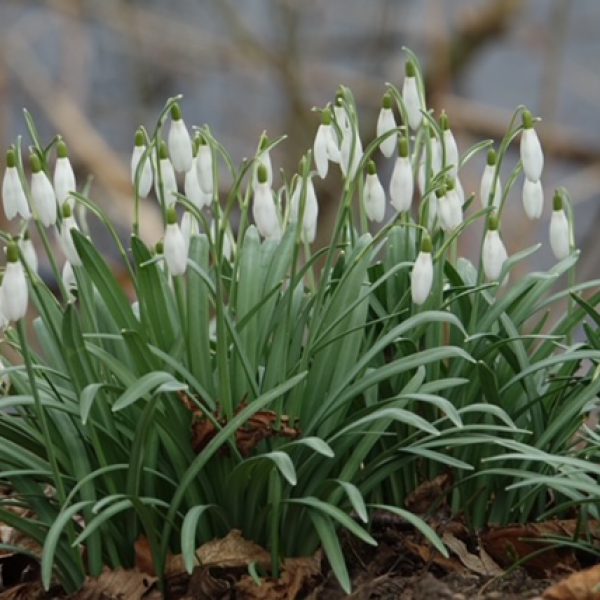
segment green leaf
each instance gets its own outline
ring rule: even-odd
[[[362,494],[357,486],[350,482],[337,479],[335,481],[343,488],[354,510],[363,523],[368,523],[368,515],[366,505]]]
[[[192,507],[185,515],[181,528],[181,552],[184,560],[184,564],[187,572],[191,574],[197,563],[196,552],[196,531],[198,527],[198,522],[206,512],[212,509],[219,508],[215,505],[211,504],[201,505]]]
[[[113,412],[120,411],[146,396],[151,392],[154,394],[166,392],[172,392],[186,390],[188,386],[180,382],[169,373],[162,371],[155,371],[145,375],[140,378],[123,393],[115,402],[112,408]]]

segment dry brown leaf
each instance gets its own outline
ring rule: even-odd
[[[263,568],[270,568],[270,555],[265,549],[258,545],[243,538],[240,531],[234,529],[228,533],[225,538],[213,540],[204,544],[198,548],[197,553],[200,564],[207,566],[218,566],[222,568],[230,568],[247,567],[250,563],[254,562]]]
[[[574,573],[546,590],[543,595],[543,600],[600,600],[600,564],[594,567]]]
[[[29,582],[27,583],[23,583],[12,587],[0,593],[0,600],[40,600],[46,597],[46,594],[40,582]]]
[[[157,578],[135,570],[112,570],[105,569],[99,577],[95,578],[87,578],[81,590],[72,596],[72,600],[142,600],[153,588]]]
[[[442,540],[445,544],[459,559],[470,571],[482,575],[488,575],[497,576],[502,575],[504,571],[486,554],[486,562],[480,557],[470,552],[464,542],[449,532],[445,532],[442,537]]]
[[[187,588],[187,595],[181,600],[216,600],[228,596],[232,586],[232,582],[230,578],[222,577],[214,577],[211,573],[209,567],[199,566],[194,569]]]
[[[428,512],[433,508],[437,508],[444,503],[446,494],[452,485],[452,476],[448,473],[444,473],[439,475],[432,480],[421,483],[407,498],[405,504],[410,511],[416,514],[424,514]]]
[[[406,538],[403,542],[408,551],[422,560],[426,564],[430,564],[432,563],[440,567],[449,573],[458,573],[462,575],[468,573],[464,566],[457,560],[451,557],[447,558],[445,557],[428,544],[420,544]]]

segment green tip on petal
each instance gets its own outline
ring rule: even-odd
[[[257,169],[257,178],[258,182],[262,184],[267,182],[268,178],[267,168],[262,164],[260,164]]]
[[[436,189],[435,193],[437,198],[441,198],[445,196],[447,191],[446,187],[447,186],[443,185]]]
[[[163,241],[158,241],[155,245],[155,253],[158,255],[162,255],[164,252],[164,246]]]
[[[416,75],[416,68],[413,62],[413,61],[410,60],[406,62],[405,67],[405,73],[406,77],[415,77]]]
[[[522,114],[522,122],[523,126],[525,129],[529,129],[533,128],[533,117],[530,111],[528,110],[524,110]]]
[[[64,218],[68,218],[72,216],[72,210],[70,205],[69,202],[65,202],[62,207],[62,217]]]
[[[559,211],[563,210],[563,198],[560,192],[557,190],[554,195],[553,200],[553,210],[555,211]]]
[[[17,160],[16,159],[16,154],[15,149],[11,148],[7,150],[6,157],[6,163],[7,167],[11,168],[16,167]]]
[[[261,151],[266,149],[269,146],[270,142],[270,141],[267,135],[265,133],[261,138],[260,145],[260,147],[259,145]]]
[[[431,238],[427,233],[423,235],[423,237],[421,241],[421,251],[427,253],[432,253],[433,247]]]
[[[30,163],[31,169],[33,173],[37,173],[41,171],[42,170],[41,163],[39,157],[35,154],[31,154],[30,157]]]
[[[449,120],[447,115],[444,111],[441,113],[440,120],[440,125],[442,130],[445,131],[450,129],[450,125]]]
[[[398,147],[399,151],[399,156],[403,158],[405,158],[409,156],[409,145],[407,137],[401,137],[399,143]]]
[[[168,159],[169,157],[168,149],[167,144],[163,141],[160,142],[159,151],[159,159],[161,160]]]
[[[58,158],[66,158],[70,155],[69,154],[68,148],[65,142],[62,139],[58,141],[57,146],[57,154]]]
[[[171,207],[167,209],[166,216],[167,225],[172,225],[177,223],[177,213],[175,207]]]
[[[177,121],[178,121],[182,119],[182,114],[181,109],[178,103],[174,103],[171,107],[170,112],[172,120]]]
[[[487,229],[490,231],[494,231],[498,229],[499,223],[497,215],[494,213],[495,214],[491,214],[488,218],[488,225]]]
[[[497,157],[496,153],[494,149],[490,149],[488,152],[487,157],[487,165],[491,166],[495,166],[497,161]]]
[[[367,167],[367,171],[369,175],[375,175],[377,172],[376,165],[374,161],[372,160],[371,159],[368,163]]]
[[[445,186],[448,191],[454,190],[456,186],[455,185],[455,181],[454,179],[450,177],[446,177],[445,180]]]
[[[140,147],[145,146],[145,137],[143,132],[140,128],[136,131],[135,138],[135,146]]]
[[[332,121],[332,118],[331,111],[327,108],[322,111],[321,116],[321,123],[324,125],[330,125]]]
[[[391,109],[393,105],[393,100],[392,96],[390,92],[386,92],[383,96],[382,101],[382,107],[386,109]]]
[[[6,255],[7,257],[7,261],[11,263],[16,263],[19,259],[19,252],[17,244],[14,242],[10,242],[7,247]]]

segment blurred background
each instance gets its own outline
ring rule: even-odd
[[[501,139],[516,107],[522,103],[544,119],[538,128],[547,158],[543,178],[546,202],[541,222],[526,220],[521,203],[521,178],[514,188],[504,217],[503,232],[510,254],[541,240],[546,245],[536,256],[536,267],[547,268],[554,262],[547,241],[553,189],[562,184],[570,190],[576,210],[577,243],[583,252],[578,280],[599,276],[600,237],[596,233],[600,179],[600,1],[591,0],[225,0],[0,0],[0,142],[5,148],[26,131],[21,108],[29,108],[45,141],[60,131],[69,145],[79,182],[94,173],[91,197],[126,225],[131,219],[133,208],[129,178],[129,159],[137,124],[151,128],[167,97],[184,93],[182,107],[187,125],[207,123],[237,161],[253,154],[263,129],[273,138],[287,132],[289,137],[273,154],[274,166],[291,172],[303,152],[311,145],[320,118],[310,108],[331,101],[340,82],[352,88],[359,106],[363,139],[372,140],[385,81],[402,84],[405,56],[401,49],[404,44],[416,52],[424,67],[430,107],[447,110],[462,152],[481,138]],[[319,239],[327,239],[327,223],[338,202],[334,176],[318,186],[321,212]],[[480,154],[460,174],[466,192],[477,191],[486,156]],[[146,236],[159,236],[159,219],[151,200],[145,204]],[[391,171],[391,160],[377,154],[385,187]],[[518,159],[518,145],[505,164],[506,176]],[[477,228],[462,249],[468,255],[478,232]]]

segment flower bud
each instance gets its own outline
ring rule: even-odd
[[[181,110],[178,104],[174,103],[171,108],[171,124],[168,137],[168,147],[174,169],[178,172],[187,172],[191,168],[193,155],[191,138],[182,117]]]
[[[19,251],[16,243],[10,242],[7,248],[7,263],[0,291],[0,304],[2,308],[2,312],[8,321],[17,321],[21,319],[26,315],[28,303],[28,287],[23,267],[19,259]]]
[[[446,114],[443,112],[440,121],[443,133],[442,136],[442,142],[445,154],[445,166],[451,166],[449,173],[452,177],[456,177],[458,171],[459,159],[459,155],[457,143],[453,133],[449,125],[449,121]]]
[[[131,180],[133,185],[135,185],[137,169],[140,161],[146,150],[145,138],[142,130],[138,129],[135,136],[135,143],[132,154],[130,166],[131,168]],[[152,186],[153,178],[152,167],[150,157],[146,156],[145,160],[142,166],[138,186],[138,190],[139,196],[143,198],[147,197]]]
[[[184,275],[187,265],[187,245],[184,237],[177,222],[177,214],[174,207],[167,208],[167,224],[164,239],[164,256],[168,269],[173,276]]]
[[[377,122],[376,135],[379,137],[397,128],[392,107],[392,98],[389,92],[384,95]],[[380,145],[380,149],[383,155],[388,158],[392,156],[396,148],[397,140],[397,132],[395,132],[382,141]]]
[[[72,210],[69,204],[65,203],[62,208],[62,214],[63,218],[60,232],[61,244],[68,261],[75,267],[80,267],[82,263],[75,246],[72,236],[72,230],[79,230],[79,229],[72,213]]]
[[[538,181],[542,173],[544,161],[543,153],[537,133],[533,127],[533,119],[529,111],[523,111],[523,130],[521,134],[520,149],[521,160],[526,178],[533,182]]]
[[[487,208],[490,202],[490,196],[494,183],[496,167],[496,154],[494,150],[490,150],[488,153],[487,162],[482,177],[480,187],[480,200],[483,208]],[[497,177],[495,185],[493,195],[491,199],[491,205],[497,210],[500,206],[502,195],[502,188],[500,180],[500,177]]]
[[[212,194],[205,193],[199,182],[199,176],[198,174],[200,170],[198,166],[199,157],[195,156],[192,162],[192,166],[189,171],[185,174],[184,185],[184,189],[185,195],[192,204],[201,209],[205,206],[209,206],[212,200]]]
[[[75,201],[69,196],[70,192],[76,191],[76,184],[74,172],[70,161],[67,146],[63,140],[59,140],[57,144],[57,158],[55,166],[53,181],[55,194],[59,207],[68,201],[72,207]]]
[[[172,206],[176,201],[175,195],[178,191],[175,173],[172,163],[169,159],[169,154],[166,145],[163,140],[160,145],[159,150],[159,164],[158,168],[160,172],[155,179],[155,192],[157,197],[160,198],[160,183],[162,179],[162,187],[164,195],[164,201],[167,207]]]
[[[31,216],[26,196],[21,182],[16,164],[16,155],[15,150],[11,148],[7,151],[6,162],[7,166],[4,174],[2,186],[2,197],[4,210],[7,220],[13,220],[18,213],[23,219],[29,219]]]
[[[318,216],[318,203],[311,177],[306,180],[306,195],[304,203],[304,209],[302,221],[302,240],[308,243],[313,243],[316,237]],[[290,202],[290,217],[292,222],[297,222],[301,210],[302,190],[302,178],[298,177],[296,183]]]
[[[538,219],[541,217],[543,208],[543,189],[540,180],[533,182],[526,178],[525,177],[523,188],[522,199],[525,212],[529,219]]]
[[[282,234],[281,226],[272,190],[268,181],[268,171],[263,163],[257,170],[257,183],[254,188],[253,217],[258,230],[265,239],[280,239]]]
[[[414,304],[421,305],[426,301],[430,293],[433,281],[432,246],[431,240],[428,235],[424,235],[421,245],[421,249],[415,261],[411,274],[411,297]]]
[[[399,212],[404,212],[409,210],[412,204],[414,185],[411,162],[408,156],[408,142],[405,138],[401,138],[399,145],[399,155],[396,159],[390,182],[389,191],[392,206]]]
[[[364,189],[364,207],[367,217],[370,221],[374,221],[378,223],[382,222],[385,214],[385,192],[376,172],[375,164],[373,161],[369,161]]]
[[[484,240],[482,252],[482,259],[484,272],[488,281],[496,281],[500,276],[504,263],[508,257],[506,249],[498,231],[498,220],[495,215],[491,215],[488,220],[488,228]]]
[[[457,228],[462,224],[463,218],[462,205],[465,198],[461,198],[461,194],[457,186],[460,185],[460,181],[450,178],[446,181],[446,200],[448,204],[450,230],[453,230]]]
[[[344,176],[351,180],[355,177],[358,166],[363,155],[363,148],[358,129],[355,127],[350,129],[343,135],[340,150],[340,167]]]
[[[32,207],[36,216],[46,228],[56,223],[57,211],[56,199],[53,187],[45,173],[42,169],[39,158],[34,153],[30,157],[30,162],[32,171],[31,180],[31,191]]]
[[[214,186],[213,181],[213,166],[212,151],[210,147],[203,136],[200,136],[198,142],[196,162],[197,176],[198,182],[201,189],[204,194],[209,196],[210,200],[205,204],[209,205],[212,200]]]
[[[564,210],[562,197],[557,190],[553,200],[553,210],[550,225],[550,242],[552,250],[557,260],[563,260],[571,253],[570,242],[569,224]]]
[[[422,106],[416,76],[416,69],[414,64],[409,60],[406,64],[406,70],[403,84],[402,93],[407,112],[408,124],[413,131],[418,129],[422,121],[422,115],[421,110]]]
[[[257,176],[258,174],[258,170],[261,165],[264,167],[266,175],[266,181],[270,187],[271,186],[273,177],[272,170],[272,163],[269,150],[268,149],[270,141],[266,134],[263,134],[260,141],[259,148],[256,158],[256,165],[254,171],[254,187],[258,182]]]
[[[447,198],[445,185],[436,190],[437,204],[437,213],[442,231],[449,232],[453,230],[455,226],[454,221],[454,216],[451,203]]]

